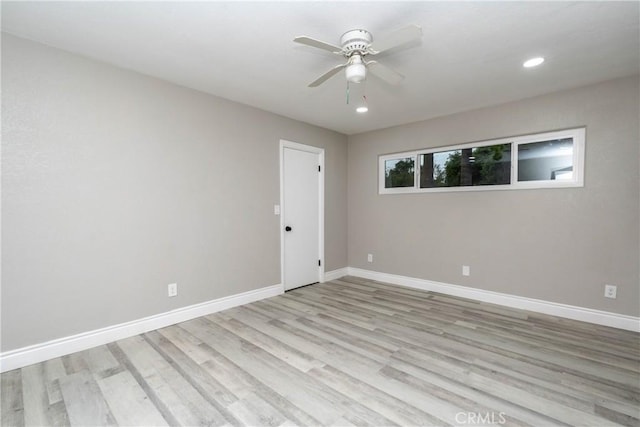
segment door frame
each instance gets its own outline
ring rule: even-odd
[[[285,246],[284,215],[286,207],[284,199],[284,152],[285,148],[298,150],[317,154],[320,168],[318,176],[319,211],[318,214],[319,223],[318,225],[319,241],[318,253],[320,264],[318,271],[318,282],[323,283],[325,274],[324,239],[324,197],[325,149],[282,139],[281,138],[279,146],[280,171],[280,247],[281,283],[284,291],[286,290],[285,277]]]

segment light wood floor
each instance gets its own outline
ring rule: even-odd
[[[301,288],[280,296],[2,374],[2,425],[249,425],[253,426],[334,425],[583,425],[587,426],[640,425],[640,334],[445,296],[348,277],[333,282]]]

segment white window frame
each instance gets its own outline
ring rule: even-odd
[[[476,142],[418,150],[380,155],[378,165],[378,182],[379,194],[433,193],[444,192],[511,190],[528,189],[584,187],[584,168],[586,127],[570,129]],[[421,154],[426,154],[496,145],[511,144],[511,184],[450,187],[420,188],[420,167],[419,160]],[[565,138],[573,138],[573,180],[566,180],[518,181],[518,151],[519,145]],[[407,187],[385,188],[385,162],[391,159],[414,158],[414,187]]]
[[[512,151],[512,185],[516,189],[558,188],[575,187],[584,187],[584,169],[585,127],[577,128],[520,137],[513,141],[516,149]],[[573,180],[565,180],[518,181],[518,161],[517,154],[519,145],[563,138],[573,138]]]
[[[384,189],[386,194],[404,193],[413,192],[418,185],[419,181],[418,179],[419,173],[418,169],[419,169],[417,161],[419,151],[414,151],[412,152],[403,152],[403,153],[380,156],[380,161],[379,188]],[[385,163],[389,160],[411,158],[412,156],[414,160],[414,187],[399,187],[387,188],[385,187],[386,181],[386,174]]]

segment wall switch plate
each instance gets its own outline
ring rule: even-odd
[[[372,263],[373,261],[373,256],[372,254],[368,254],[367,257],[367,262]]]
[[[610,298],[615,299],[617,295],[617,286],[613,285],[605,285],[605,290],[604,295],[606,298]]]
[[[177,283],[173,283],[168,285],[168,297],[173,297],[177,296]]]
[[[274,215],[280,215],[280,205],[276,205],[278,204],[274,205]]]
[[[463,265],[462,268],[462,275],[465,276],[470,276],[470,266]]]

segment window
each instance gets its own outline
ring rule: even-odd
[[[538,142],[520,144],[518,148],[518,182],[529,181],[566,180],[573,180],[573,138],[560,139]]]
[[[509,184],[511,171],[511,144],[499,144],[494,145],[435,152],[431,153],[420,154],[420,188],[452,187]]]
[[[385,188],[413,187],[415,182],[415,170],[414,172],[415,162],[413,157],[406,157],[404,158],[391,159],[385,160]]]
[[[379,156],[379,194],[396,193],[512,189],[563,187],[583,187],[583,176],[585,128],[574,129],[474,143]]]

